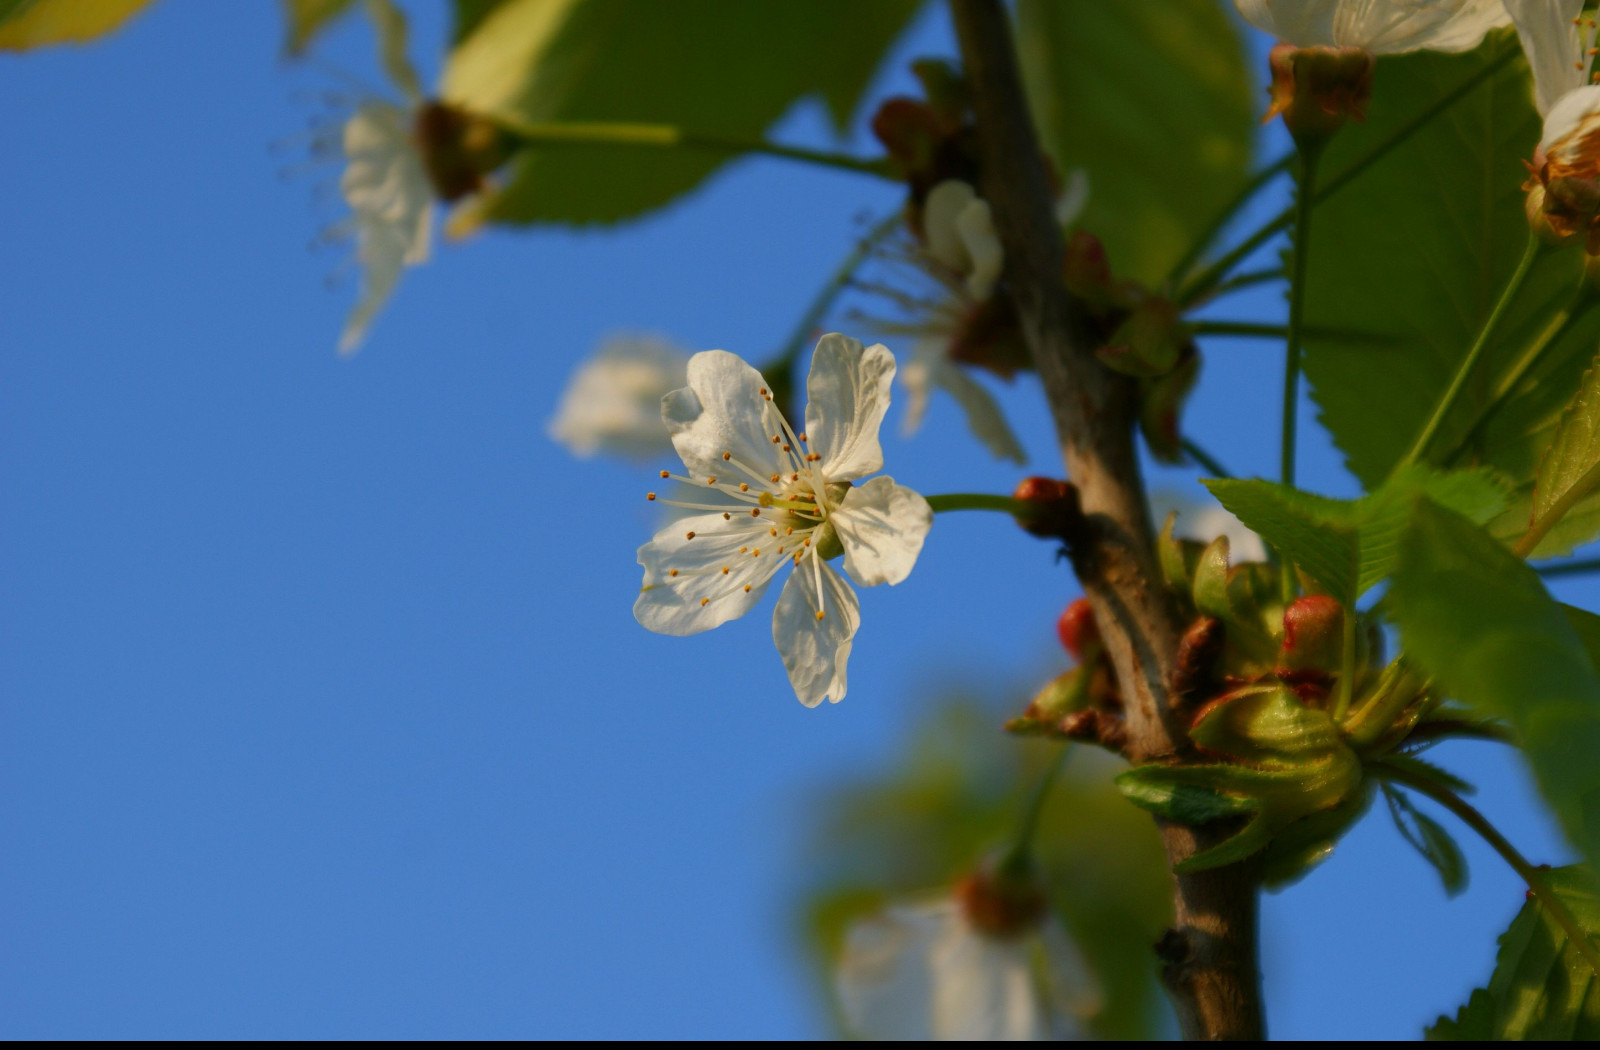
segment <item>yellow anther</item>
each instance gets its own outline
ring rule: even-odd
[[[780,555],[784,553],[784,548],[780,545],[777,549],[776,553]]]
[[[791,451],[791,446],[786,443],[782,445],[782,451],[786,453]]]
[[[749,492],[749,485],[746,483],[740,483],[739,488],[741,492]]]
[[[653,501],[657,499],[657,494],[653,492],[648,492],[646,497],[648,501]]]
[[[743,588],[744,592],[749,593],[753,587],[747,583]]]
[[[816,618],[819,622],[825,618],[825,610],[818,610],[816,613]]]
[[[803,542],[804,547],[811,547],[811,540],[808,536]]]
[[[751,509],[750,514],[753,517],[760,517],[760,508],[756,507]]]
[[[715,485],[717,480],[715,476],[708,476],[706,483],[708,485]]]
[[[706,606],[709,602],[710,598],[702,598],[701,603],[700,603],[702,607]]]
[[[780,435],[775,435],[771,438],[773,443],[780,443],[781,439]]]
[[[791,482],[798,481],[798,477],[799,477],[798,473],[792,473],[790,477]]]
[[[798,435],[798,440],[804,443],[808,441],[808,437],[806,433],[803,432]]]
[[[770,528],[769,531],[772,536],[776,537],[778,533],[775,528]]]
[[[722,459],[725,461],[731,460],[731,451],[725,451],[722,455]]]
[[[691,540],[695,537],[696,533],[693,531],[688,531],[686,534],[686,540]]]
[[[759,394],[764,395],[768,395],[768,389],[764,387],[759,389]]]
[[[725,520],[731,520],[731,513],[727,512],[723,512],[723,516]]]
[[[673,577],[677,577],[679,574],[679,570],[675,569],[669,570],[669,576]]]
[[[757,548],[752,551],[752,557],[759,557],[760,553],[761,553],[759,548]]]
[[[772,483],[776,483],[780,482],[780,475],[774,474],[769,479]]]
[[[794,531],[793,527],[791,525],[790,527],[786,527],[785,534],[788,535],[792,535]]]
[[[739,553],[746,553],[750,548],[743,546],[739,549]]]
[[[666,470],[661,470],[658,475],[662,478],[666,478],[670,477],[670,471]]]
[[[730,567],[724,566],[721,570],[722,574],[727,576],[730,572]]]

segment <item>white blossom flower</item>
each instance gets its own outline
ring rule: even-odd
[[[964,277],[967,293],[973,300],[982,301],[989,298],[1003,267],[1003,249],[993,226],[990,208],[987,202],[978,197],[970,185],[960,180],[946,180],[933,187],[928,193],[923,210],[923,222],[928,254],[947,269]]]
[[[954,897],[940,897],[921,904],[892,906],[850,928],[834,982],[838,1002],[849,1033],[860,1038],[891,1040],[1037,1040],[1082,1037],[1080,1019],[1097,1011],[1100,993],[1082,958],[1053,917],[1045,914],[1019,931],[987,933],[972,922],[962,901]]]
[[[339,343],[340,353],[350,354],[358,348],[373,317],[392,294],[403,268],[427,261],[430,251],[434,194],[411,133],[411,112],[385,102],[369,101],[361,105],[343,127],[343,147],[347,162],[339,186],[351,210],[362,274],[358,303],[348,318]]]
[[[1375,54],[1391,54],[1419,50],[1458,52],[1473,49],[1489,30],[1510,22],[1501,0],[1233,0],[1247,22],[1295,47],[1353,47]]]
[[[567,385],[555,417],[550,421],[547,433],[581,458],[603,453],[636,457],[654,455],[671,449],[670,437],[661,416],[662,397],[686,384],[689,355],[662,339],[642,335],[613,337],[579,367]]]
[[[808,377],[804,432],[797,434],[783,415],[760,374],[736,355],[715,349],[690,358],[687,386],[664,397],[661,414],[688,475],[661,474],[698,490],[695,500],[660,500],[699,513],[675,521],[638,550],[645,575],[633,614],[645,628],[668,635],[688,635],[714,628],[751,610],[781,567],[793,567],[773,613],[773,636],[798,699],[808,707],[845,697],[847,662],[860,619],[856,593],[827,560],[842,553],[845,572],[860,586],[900,583],[911,571],[932,521],[932,510],[921,496],[884,475],[852,485],[883,467],[878,432],[889,403],[895,361],[888,350],[829,333],[817,343]]]
[[[1581,18],[1585,0],[1502,0],[1513,21],[1534,78],[1536,106],[1540,114],[1548,118],[1566,95],[1590,84],[1590,73],[1593,62],[1589,49],[1595,45],[1595,20]]]

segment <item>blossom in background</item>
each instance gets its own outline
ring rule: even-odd
[[[1240,13],[1252,25],[1295,47],[1349,47],[1377,55],[1420,50],[1455,52],[1473,49],[1490,29],[1510,23],[1502,0],[1233,0]]]
[[[339,187],[350,209],[362,279],[357,305],[347,319],[339,344],[340,353],[350,354],[358,349],[372,320],[394,291],[403,268],[426,262],[430,254],[433,211],[433,191],[411,131],[412,112],[389,103],[370,101],[363,103],[343,127],[343,145],[346,163]]]
[[[672,445],[661,415],[662,397],[686,384],[689,355],[663,339],[636,334],[611,338],[573,374],[563,394],[556,414],[547,427],[549,435],[581,458],[603,453],[640,458],[666,452]]]
[[[899,583],[911,572],[932,521],[932,510],[921,496],[884,475],[852,485],[883,467],[878,431],[888,406],[895,362],[887,348],[829,334],[817,343],[808,377],[804,432],[796,433],[773,400],[769,385],[754,368],[732,353],[716,350],[698,353],[689,360],[687,386],[667,395],[660,410],[687,475],[660,474],[694,489],[693,499],[659,501],[698,512],[667,525],[637,552],[645,573],[633,614],[645,628],[668,635],[689,635],[714,628],[751,610],[781,567],[793,567],[773,613],[773,636],[797,697],[808,707],[845,697],[847,661],[860,620],[858,601],[847,580],[827,562],[842,553],[845,572],[860,586]]]
[[[835,993],[849,1034],[861,1038],[891,1040],[1038,1040],[1082,1037],[1081,1020],[1099,1010],[1100,992],[1081,956],[1053,916],[1041,907],[996,928],[991,916],[973,906],[973,880],[969,879],[953,894],[914,904],[894,905],[850,928],[835,978]]]
[[[1266,549],[1260,537],[1214,500],[1195,501],[1167,492],[1156,492],[1150,499],[1153,520],[1160,523],[1173,513],[1177,514],[1173,533],[1183,538],[1208,543],[1220,536],[1228,537],[1230,558],[1234,562],[1267,560]]]

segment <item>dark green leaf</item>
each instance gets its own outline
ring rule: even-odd
[[[1541,132],[1525,64],[1518,53],[1502,69],[1317,207],[1313,222],[1307,294],[1307,322],[1392,334],[1401,342],[1384,346],[1325,338],[1309,339],[1305,369],[1324,420],[1356,476],[1376,487],[1415,442],[1521,257],[1528,233],[1520,184]],[[1496,31],[1476,51],[1454,56],[1422,51],[1379,58],[1368,122],[1346,125],[1329,147],[1319,170],[1331,178],[1444,94],[1519,46],[1514,32]],[[1518,485],[1530,480],[1555,418],[1596,349],[1600,312],[1592,311],[1557,343],[1474,441],[1476,455]],[[1538,264],[1431,447],[1436,456],[1460,442],[1519,356],[1554,313],[1569,303],[1581,277],[1579,252],[1554,252]]]
[[[443,77],[443,97],[473,111],[510,116],[524,122],[597,121],[670,124],[698,133],[755,140],[800,99],[820,95],[840,126],[851,117],[886,50],[919,5],[917,0],[815,0],[802,4],[729,3],[724,0],[506,0],[486,12],[469,10],[478,20],[450,54]],[[491,222],[609,223],[642,214],[689,191],[730,158],[726,152],[690,149],[651,149],[585,144],[522,150],[506,183],[484,207]]]
[[[1561,927],[1535,898],[1530,897],[1500,940],[1495,969],[1487,988],[1475,990],[1454,1019],[1442,1017],[1425,1034],[1432,1040],[1519,1040],[1592,1041],[1600,1038],[1600,981]],[[1600,903],[1589,871],[1576,866],[1546,872],[1557,897],[1567,906],[1581,929],[1600,944]]]
[[[1044,144],[1062,175],[1080,168],[1089,174],[1090,195],[1080,224],[1103,240],[1115,272],[1153,284],[1163,279],[1197,236],[1244,184],[1256,125],[1257,93],[1246,50],[1231,17],[1216,0],[1166,0],[1162,3],[1063,3],[1052,0],[1021,0],[1017,7],[1019,53],[1029,98]]]
[[[1448,896],[1454,897],[1467,886],[1466,862],[1453,838],[1438,824],[1415,808],[1405,794],[1385,783],[1383,791],[1392,818],[1401,835],[1438,873]]]
[[[1516,732],[1541,790],[1572,841],[1589,858],[1600,854],[1600,681],[1579,637],[1559,605],[1549,597],[1536,573],[1485,532],[1457,514],[1421,500],[1401,540],[1399,562],[1389,593],[1391,610],[1400,629],[1406,657],[1436,681],[1444,691],[1483,715],[1504,718]]]

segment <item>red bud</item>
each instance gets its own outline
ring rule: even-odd
[[[1057,625],[1058,635],[1064,648],[1077,659],[1083,660],[1085,652],[1091,646],[1098,648],[1101,642],[1093,612],[1088,601],[1082,597],[1068,605],[1059,617]]]
[[[1332,670],[1338,668],[1342,645],[1343,607],[1337,600],[1325,595],[1307,595],[1294,600],[1285,611],[1283,620],[1284,628],[1280,660],[1287,668]]]
[[[1081,513],[1077,490],[1070,482],[1038,476],[1032,476],[1024,479],[1013,492],[1013,498],[1028,504],[1027,512],[1017,512],[1017,521],[1026,532],[1039,537],[1065,539],[1077,529]]]

